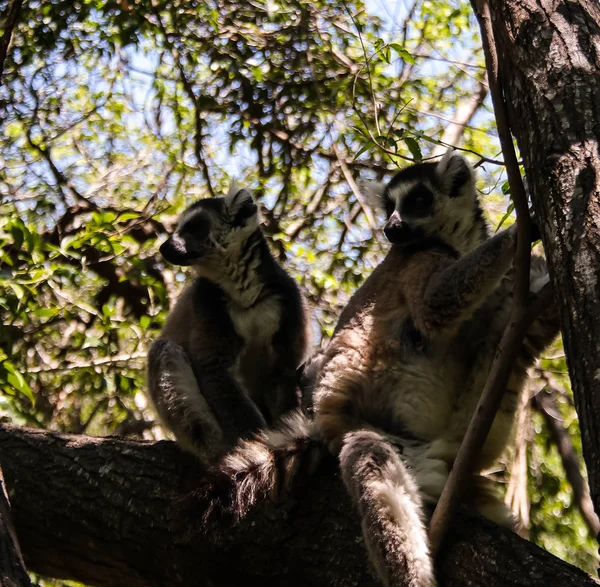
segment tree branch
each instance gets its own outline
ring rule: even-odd
[[[8,4],[5,10],[0,17],[0,27],[2,31],[2,35],[0,38],[0,87],[2,84],[2,78],[4,69],[4,65],[11,43],[13,30],[17,23],[23,2],[22,0],[11,0]]]
[[[10,506],[5,486],[2,470],[0,468],[0,587],[30,587],[30,582],[24,564],[17,538],[11,519]]]
[[[450,521],[457,508],[478,454],[486,439],[501,402],[515,359],[528,327],[536,315],[533,307],[527,308],[529,296],[529,279],[531,250],[530,239],[530,223],[526,192],[522,180],[509,126],[506,106],[500,81],[498,77],[498,60],[492,28],[488,0],[472,0],[481,31],[489,83],[500,141],[517,218],[517,249],[514,262],[514,290],[510,321],[501,340],[483,391],[431,521],[430,535],[433,552],[439,548]],[[551,302],[552,292],[545,287],[537,298],[542,306]]]
[[[600,512],[600,351],[600,297],[597,292],[600,278],[600,53],[593,49],[600,44],[600,4],[595,0],[558,0],[550,4],[544,0],[490,0],[494,30],[501,61],[500,73],[514,131],[521,153],[542,235],[552,281],[559,295],[561,326],[575,403],[581,428],[583,452],[587,467],[590,489],[596,512]]]
[[[478,81],[478,86],[475,92],[463,101],[458,104],[453,119],[445,128],[440,141],[441,144],[435,146],[431,153],[431,156],[442,156],[446,149],[444,144],[457,145],[462,137],[465,129],[487,96],[488,89],[484,83]]]
[[[205,475],[191,455],[183,454],[173,442],[145,442],[52,433],[0,424],[0,455],[13,505],[15,524],[28,565],[35,572],[106,587],[224,586],[259,585],[266,587],[339,587],[353,585],[372,587],[379,585],[368,568],[357,515],[352,510],[333,463],[323,469],[300,493],[277,504],[263,503],[235,528],[201,525],[200,517],[187,498]],[[482,519],[463,515],[453,528],[445,550],[439,558],[439,573],[443,586],[485,585],[489,587],[545,587],[552,583],[567,587],[590,587],[597,584],[591,577],[513,534]]]

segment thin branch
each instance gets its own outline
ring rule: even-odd
[[[593,537],[597,537],[600,530],[600,522],[594,510],[587,483],[580,470],[579,460],[572,443],[569,433],[565,428],[551,388],[547,387],[532,398],[532,405],[543,417],[553,442],[558,450],[566,476],[573,490],[573,498],[579,509]]]
[[[198,98],[190,81],[187,76],[180,59],[180,55],[178,50],[170,40],[170,36],[163,22],[158,8],[153,4],[153,12],[165,41],[165,43],[171,52],[184,89],[194,108],[194,117],[195,131],[194,150],[197,161],[205,180],[209,192],[211,197],[215,197],[215,194],[210,177],[209,169],[205,159],[203,143],[203,132],[204,122],[202,118],[201,111]]]
[[[431,521],[430,528],[430,538],[433,552],[438,552],[451,520],[457,510],[462,497],[462,489],[468,485],[468,479],[480,450],[484,444],[500,404],[525,333],[536,316],[552,303],[552,288],[547,284],[527,309],[523,310],[519,309],[519,314],[511,319],[498,346],[497,352],[480,399],[474,413]]]
[[[473,468],[477,456],[486,439],[502,399],[515,359],[528,327],[540,309],[550,304],[552,300],[552,292],[549,285],[545,286],[532,304],[528,308],[531,246],[530,241],[530,223],[526,192],[522,180],[509,126],[508,115],[498,74],[498,61],[491,21],[488,0],[473,0],[473,6],[480,26],[491,95],[494,106],[497,127],[517,218],[517,249],[514,264],[515,275],[513,300],[510,320],[501,340],[483,391],[431,521],[430,534],[433,552],[438,551],[450,521],[457,509],[462,497],[462,491]]]
[[[2,84],[2,79],[5,61],[11,45],[12,39],[12,34],[18,20],[23,2],[22,0],[12,0],[8,5],[6,9],[0,17],[0,28],[2,31],[2,35],[0,38],[0,87]]]
[[[343,174],[348,184],[355,196],[364,214],[370,229],[375,233],[375,221],[371,210],[365,202],[364,198],[349,169],[344,160],[340,155],[334,144],[334,150],[338,159],[339,164]]]

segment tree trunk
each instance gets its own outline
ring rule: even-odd
[[[583,447],[595,510],[600,511],[600,153],[600,3],[596,0],[490,0],[495,39],[499,55],[500,75],[509,109],[510,122],[522,155],[536,213],[539,217],[552,280],[560,302],[564,342],[582,434]]]
[[[77,580],[92,585],[118,587],[193,586],[336,587],[355,585],[374,587],[378,584],[369,571],[360,535],[358,516],[353,512],[333,464],[325,468],[303,491],[279,504],[265,503],[232,530],[202,524],[189,502],[189,494],[204,474],[191,456],[183,453],[171,442],[153,443],[64,435],[0,425],[0,455],[12,504],[16,528],[29,569],[41,574]],[[442,586],[485,585],[489,587],[517,587],[557,585],[579,587],[598,585],[591,577],[513,534],[479,518],[461,515],[452,529],[447,544],[438,561]]]

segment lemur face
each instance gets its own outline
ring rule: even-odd
[[[186,266],[200,264],[204,261],[214,261],[219,254],[246,240],[248,236],[259,228],[258,209],[249,191],[233,187],[227,196],[203,199],[189,207],[182,215],[176,230],[160,247],[160,252],[166,260],[172,264]]]
[[[375,201],[385,209],[387,220],[383,231],[392,244],[408,245],[427,237],[441,238],[450,244],[457,244],[451,241],[459,239],[472,227],[478,208],[473,174],[467,162],[460,156],[449,152],[438,162],[431,162],[416,164],[401,170],[386,184],[370,185],[370,199]]]

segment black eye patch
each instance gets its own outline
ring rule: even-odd
[[[434,195],[428,188],[422,185],[418,185],[411,189],[406,196],[402,199],[401,206],[401,215],[411,217],[423,217],[431,215],[433,211]]]
[[[187,235],[200,238],[205,238],[210,230],[210,222],[208,218],[205,214],[195,214],[192,218],[185,222],[185,224],[181,227],[180,232],[183,235]]]

